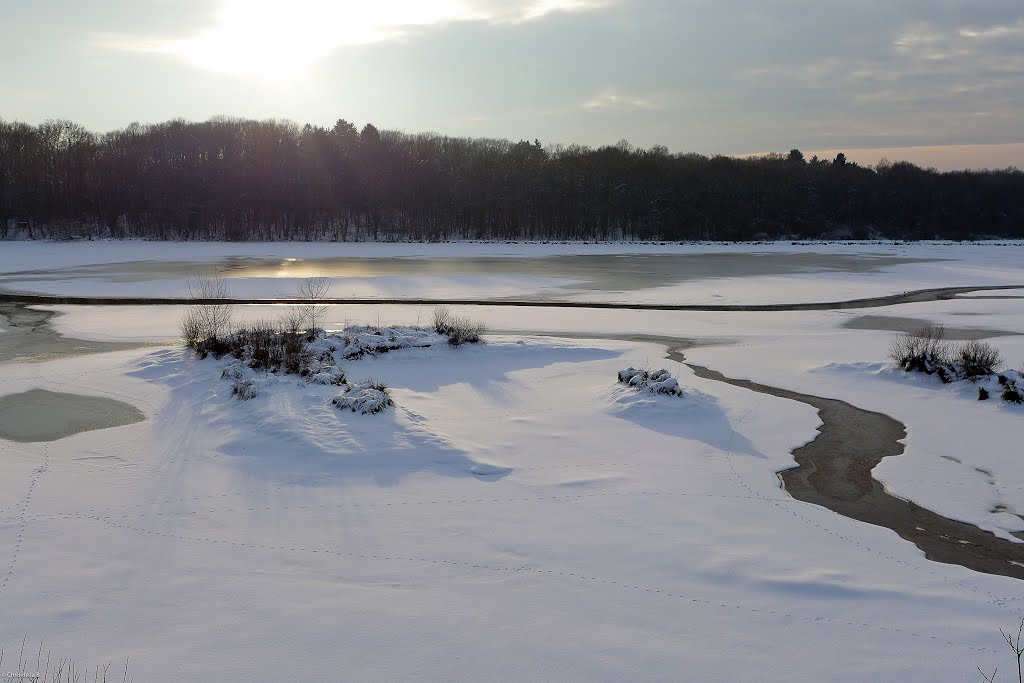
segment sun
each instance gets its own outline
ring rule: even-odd
[[[285,79],[301,75],[315,62],[325,57],[338,47],[368,44],[399,37],[412,28],[444,22],[475,18],[471,7],[457,0],[224,0],[212,25],[187,38],[168,41],[162,51],[183,57],[197,67],[211,71],[276,79]]]

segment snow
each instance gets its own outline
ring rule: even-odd
[[[614,368],[660,353],[650,345],[493,337],[485,347],[417,349],[354,361],[349,371],[378,378],[393,388],[396,409],[370,418],[336,411],[297,382],[243,404],[232,398],[216,363],[195,360],[181,350],[142,350],[52,362],[48,380],[4,366],[4,387],[37,382],[115,394],[145,408],[150,419],[142,425],[86,434],[4,456],[17,463],[50,454],[26,515],[26,538],[5,601],[4,643],[30,633],[78,657],[129,658],[136,679],[371,678],[611,679],[644,673],[644,678],[707,677],[933,679],[993,661],[991,629],[1009,618],[986,594],[1012,594],[1014,582],[926,562],[914,548],[887,533],[787,499],[771,473],[791,464],[787,451],[813,434],[814,412],[790,401],[766,400],[771,410],[753,415],[746,392],[687,377],[701,398],[624,406],[615,395]],[[25,478],[4,477],[7,486],[26,486]]]
[[[392,328],[373,343],[407,339],[394,354],[348,354],[373,344],[338,342],[332,356],[350,381],[386,384],[395,405],[378,415],[358,415],[332,406],[342,387],[287,375],[271,376],[159,344],[176,336],[180,307],[60,307],[52,326],[71,337],[155,342],[137,350],[0,365],[0,393],[38,388],[118,398],[146,412],[146,422],[35,444],[0,443],[0,542],[11,551],[0,593],[0,644],[9,652],[25,637],[88,664],[129,659],[135,680],[517,679],[522,680],[976,680],[976,667],[1004,672],[1012,664],[996,630],[1020,623],[1020,582],[933,562],[892,533],[789,498],[775,473],[794,465],[790,450],[814,438],[820,420],[809,406],[702,379],[664,355],[671,338],[700,340],[686,358],[732,376],[845,401],[890,415],[907,425],[906,453],[883,461],[873,472],[895,494],[1007,537],[1024,528],[1024,486],[1017,449],[1022,407],[976,400],[971,387],[898,372],[885,360],[891,332],[842,328],[865,311],[676,313],[617,310],[451,307],[495,330],[481,346],[420,345],[406,327],[430,319],[429,307],[330,306],[324,327]],[[881,313],[1024,334],[1024,299],[963,299],[884,308]],[[882,245],[863,249],[950,256],[952,263],[919,265],[934,277],[1009,281],[1017,248]],[[637,392],[615,380],[627,368],[664,367],[685,390],[682,398]],[[848,284],[830,274],[808,277],[816,297],[836,299]],[[994,338],[1013,369],[1024,365],[1024,335]],[[587,246],[456,246],[455,254],[481,249],[550,253]],[[44,244],[54,253],[32,256],[45,268],[91,256]],[[309,248],[305,245],[214,245],[220,254]],[[903,286],[907,265],[872,277],[880,291]],[[261,387],[256,399],[241,402],[230,394],[238,377]],[[275,306],[238,307],[241,319],[272,318]],[[210,255],[195,245],[169,245],[180,254]],[[603,339],[599,336],[663,336],[666,341]],[[117,247],[134,259],[148,244]],[[605,250],[676,248],[601,246]],[[736,281],[736,296],[754,285]]]
[[[991,512],[1001,504],[1024,514],[1024,487],[1013,448],[976,448],[976,443],[1008,443],[1007,430],[1016,428],[1015,412],[998,405],[967,401],[948,392],[936,378],[916,379],[885,371],[892,332],[843,329],[843,324],[864,311],[780,312],[677,312],[477,307],[452,307],[453,313],[483,320],[491,330],[571,333],[585,336],[654,334],[669,338],[699,339],[704,346],[686,353],[694,362],[717,369],[727,375],[817,395],[845,400],[855,405],[885,413],[904,423],[910,432],[905,455],[885,460],[873,473],[897,495],[914,500],[946,516],[976,524],[1003,536],[1024,529],[1016,515]],[[174,337],[176,322],[173,311],[79,307],[45,307],[62,311],[53,324],[66,335],[87,338],[121,339],[108,331],[124,328],[124,338],[135,339]],[[952,326],[967,325],[1024,335],[1024,299],[957,300],[903,305],[881,310]],[[430,308],[414,307],[337,306],[327,314],[327,328],[358,322],[371,323],[384,314],[390,320],[428,319]],[[1003,353],[1010,369],[1024,367],[1024,336],[1009,336],[991,340]],[[259,318],[271,314],[273,306],[240,308],[241,314]],[[639,359],[637,365],[651,367],[661,362],[662,352],[652,352]],[[996,473],[995,487],[974,468]]]

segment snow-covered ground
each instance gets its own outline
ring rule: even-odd
[[[1024,527],[1024,481],[1017,447],[1024,409],[975,399],[934,379],[903,376],[885,366],[890,332],[843,328],[865,312],[1024,335],[1024,300],[965,298],[866,311],[715,313],[467,307],[452,310],[485,321],[495,332],[483,346],[411,348],[343,363],[348,377],[386,383],[397,405],[380,415],[356,415],[331,406],[332,389],[283,378],[251,401],[239,401],[219,375],[227,361],[197,361],[177,347],[154,347],[46,361],[0,363],[0,393],[37,388],[118,398],[147,413],[143,423],[33,444],[0,442],[0,542],[10,549],[0,589],[0,644],[8,651],[26,637],[85,663],[129,660],[136,680],[512,679],[517,680],[978,680],[976,666],[1008,672],[1012,663],[996,629],[1018,623],[1024,607],[1020,582],[934,562],[894,534],[794,500],[781,490],[775,472],[794,465],[789,451],[813,438],[819,420],[809,406],[698,378],[687,367],[665,359],[665,344],[597,338],[642,335],[698,340],[687,358],[718,371],[883,412],[907,424],[906,452],[874,470],[893,493],[1007,537]],[[169,340],[177,335],[178,307],[47,307],[60,311],[52,325],[67,336],[113,340]],[[1020,248],[923,246],[910,255],[942,251],[952,262],[908,265],[872,276],[879,291],[906,289],[901,269],[920,267],[976,285],[1011,280]],[[331,306],[325,326],[428,324],[431,310],[416,306]],[[683,398],[639,393],[616,382],[619,369],[668,369],[683,387]],[[1024,365],[1024,336],[991,338],[1015,368]],[[827,274],[811,277],[815,298],[841,298],[846,285]],[[268,318],[275,306],[239,307],[240,318]],[[269,246],[217,245],[226,255]],[[1,252],[3,271],[26,268]],[[71,264],[62,251],[44,268]],[[737,296],[751,286],[736,279]]]

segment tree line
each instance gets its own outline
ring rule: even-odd
[[[738,240],[792,238],[923,238],[1024,237],[1024,174],[1020,170],[939,172],[902,161],[863,168],[840,154],[834,159],[806,159],[800,150],[751,158],[669,153],[666,147],[636,148],[624,141],[610,147],[544,146],[537,142],[463,138],[382,130],[368,124],[359,129],[344,119],[329,128],[276,120],[257,121],[221,117],[202,122],[175,120],[96,134],[69,120],[49,120],[37,126],[0,120],[0,238],[92,238],[96,237],[204,240],[441,240],[455,239],[604,240]]]

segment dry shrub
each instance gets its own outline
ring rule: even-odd
[[[303,307],[297,306],[289,306],[281,313],[278,323],[282,331],[297,335],[304,333],[308,328],[309,316],[307,311]]]
[[[933,374],[937,365],[948,363],[950,359],[950,346],[946,338],[946,332],[943,326],[929,325],[914,331],[902,334],[894,338],[891,344],[889,355],[892,360],[903,369],[907,371],[921,371]]]
[[[483,323],[460,317],[455,317],[450,320],[447,334],[450,345],[457,347],[467,343],[479,343],[486,332],[486,327]]]
[[[433,315],[433,328],[435,332],[448,337],[450,345],[457,347],[467,343],[479,343],[486,332],[486,325],[481,322],[472,320],[466,317],[455,317],[445,305],[434,308]]]
[[[993,374],[999,370],[1003,363],[1003,359],[998,349],[986,342],[975,340],[971,340],[959,345],[956,350],[955,359],[963,376],[970,379],[987,376]]]
[[[452,317],[450,310],[444,306],[438,306],[433,311],[433,328],[438,334],[447,335],[450,328]]]
[[[183,315],[179,323],[179,327],[184,344],[189,348],[196,349],[198,344],[203,339],[203,322],[200,314],[196,307],[189,307]]]

